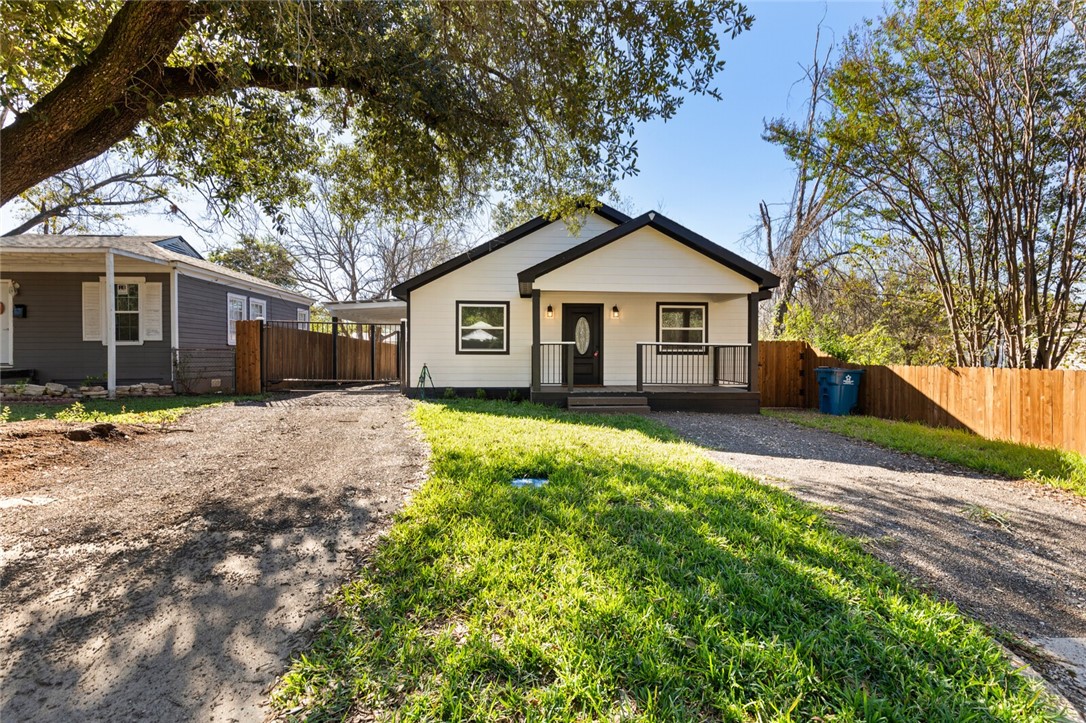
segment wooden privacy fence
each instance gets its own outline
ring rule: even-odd
[[[859,391],[858,412],[881,418],[914,421],[930,425],[967,429],[983,437],[1086,452],[1086,371],[904,366],[866,366],[844,363],[800,341],[767,341],[760,344],[761,360],[759,371],[763,407],[818,407],[818,391],[814,368],[823,365],[865,370]]]
[[[311,324],[307,322],[277,322],[241,321],[236,324],[236,376],[238,392],[244,394],[259,393],[269,385],[289,381],[394,381],[399,379],[399,341],[402,336],[400,325],[381,325],[341,323]]]

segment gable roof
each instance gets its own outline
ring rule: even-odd
[[[521,297],[531,296],[533,283],[539,277],[585,256],[642,228],[652,228],[702,254],[714,261],[756,282],[762,291],[779,286],[779,278],[769,271],[714,243],[702,236],[656,212],[648,212],[607,231],[518,273],[520,292]]]
[[[234,283],[257,288],[310,305],[314,301],[307,296],[252,275],[204,260],[184,239],[178,236],[111,236],[22,234],[0,237],[0,252],[70,252],[75,253],[113,250],[151,263],[174,264],[205,274],[226,285]],[[173,248],[190,249],[192,254],[173,250]]]
[[[557,222],[539,216],[457,256],[392,288],[390,293],[397,298],[407,300],[409,292],[460,268],[465,265],[524,237],[552,223]],[[629,216],[605,204],[600,204],[592,212],[611,222],[620,225],[629,221]]]

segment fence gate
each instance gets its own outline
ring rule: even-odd
[[[255,393],[287,383],[342,382],[397,382],[400,378],[402,326],[398,324],[371,324],[334,320],[330,322],[280,321],[237,321],[237,384],[239,393]]]

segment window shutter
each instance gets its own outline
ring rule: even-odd
[[[103,339],[102,326],[102,297],[100,284],[96,282],[83,282],[82,287],[82,307],[83,341],[99,341]]]
[[[141,341],[162,341],[163,335],[162,283],[157,282],[140,284],[140,314],[141,332],[140,337]]]

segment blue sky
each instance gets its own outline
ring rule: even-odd
[[[791,168],[782,151],[760,139],[765,118],[801,115],[807,91],[802,82],[803,67],[811,62],[816,28],[821,20],[823,43],[844,37],[849,28],[880,13],[882,2],[844,0],[749,1],[747,5],[756,18],[752,30],[721,44],[727,66],[716,84],[724,99],[688,98],[672,121],[645,123],[637,132],[640,175],[620,181],[618,191],[638,213],[655,208],[680,223],[730,249],[754,258],[756,250],[741,240],[756,224],[758,204],[763,199],[772,204],[788,199],[791,189]],[[133,217],[129,224],[134,234],[181,234],[201,248],[220,244],[228,239],[202,239],[188,226],[177,219],[156,215]],[[5,229],[10,223],[10,204],[0,213]],[[201,207],[184,203],[186,211],[199,217]]]
[[[822,21],[822,44],[843,39],[849,29],[868,17],[876,17],[882,9],[881,2],[751,2],[747,5],[756,18],[752,30],[722,44],[727,65],[717,84],[724,101],[701,98],[689,98],[672,121],[647,123],[637,132],[640,175],[620,182],[619,191],[639,211],[657,209],[674,220],[732,250],[751,255],[751,246],[740,239],[757,224],[758,201],[777,202],[787,200],[791,191],[792,176],[789,162],[778,148],[762,140],[763,120],[801,114],[808,90],[803,83],[803,67],[811,63],[817,26]]]

